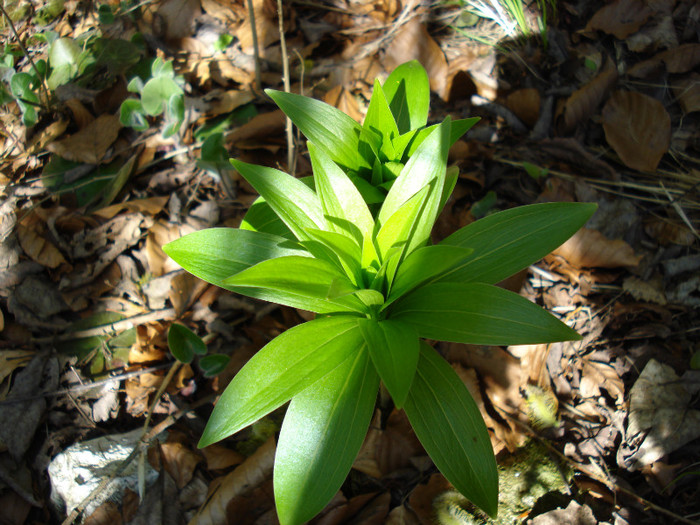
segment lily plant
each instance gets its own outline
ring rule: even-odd
[[[314,99],[273,91],[267,92],[306,135],[314,177],[302,180],[273,168],[231,160],[233,166],[262,196],[251,208],[240,228],[212,228],[189,234],[165,246],[166,253],[192,274],[230,291],[316,313],[314,319],[287,330],[258,351],[233,379],[218,400],[199,444],[203,447],[226,438],[289,402],[278,440],[274,469],[274,491],[279,521],[284,525],[304,523],[319,513],[341,487],[365,438],[382,382],[398,409],[403,409],[421,443],[438,468],[460,493],[491,516],[497,514],[498,478],[490,437],[476,404],[455,371],[431,344],[431,340],[488,345],[535,344],[580,338],[576,332],[529,300],[495,285],[543,257],[581,228],[596,206],[578,203],[543,203],[494,213],[461,229],[434,245],[430,233],[456,182],[457,172],[447,166],[448,149],[477,119],[450,120],[428,127],[429,81],[422,66],[413,61],[397,68],[383,84],[376,82],[363,126],[338,110]]]

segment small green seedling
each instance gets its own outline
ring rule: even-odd
[[[172,323],[168,331],[168,346],[173,356],[179,361],[184,364],[188,364],[192,362],[195,356],[199,356],[199,365],[206,377],[211,377],[216,375],[223,371],[229,362],[229,357],[222,354],[213,354],[207,355],[207,345],[203,340],[188,328],[178,323]]]
[[[163,137],[169,137],[177,133],[184,119],[184,92],[183,88],[184,80],[179,76],[175,76],[172,61],[164,61],[160,58],[156,58],[153,62],[151,68],[151,77],[145,83],[138,75],[130,81],[127,87],[128,91],[139,94],[140,98],[129,98],[122,103],[120,110],[120,121],[125,126],[131,127],[138,131],[143,131],[149,128],[147,117],[154,117],[163,114],[165,119],[165,126],[163,132]]]
[[[403,408],[424,448],[454,488],[492,517],[497,513],[498,485],[496,465],[487,428],[471,395],[454,370],[427,341],[436,340],[483,345],[535,344],[580,338],[574,330],[523,297],[494,285],[549,253],[582,226],[595,209],[595,204],[549,203],[521,207],[489,215],[461,229],[434,246],[430,241],[431,230],[454,186],[457,172],[447,167],[448,149],[474,122],[445,120],[427,128],[429,93],[425,71],[415,62],[398,67],[384,84],[376,83],[364,125],[319,101],[272,91],[271,96],[307,135],[314,179],[302,181],[278,170],[231,160],[234,167],[265,199],[249,211],[241,228],[214,228],[192,233],[164,246],[166,253],[191,273],[227,290],[316,313],[316,318],[288,330],[262,348],[238,373],[218,400],[199,444],[204,447],[229,436],[290,401],[278,441],[274,470],[274,491],[279,521],[284,525],[304,523],[317,514],[341,487],[364,440],[374,409],[381,380],[398,408]]]

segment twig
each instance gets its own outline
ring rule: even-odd
[[[257,34],[256,19],[252,0],[247,0],[247,4],[252,36],[255,65],[255,76],[256,88],[258,92],[262,91],[261,72],[261,67]]]
[[[283,9],[282,0],[277,0],[278,19],[283,71],[284,89],[288,94],[290,91],[290,83],[289,62],[284,31]],[[292,120],[287,116],[285,125],[287,144],[287,164],[289,172],[294,176],[295,168],[295,152]]]

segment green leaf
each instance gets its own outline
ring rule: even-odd
[[[394,303],[390,311],[390,318],[406,322],[414,326],[420,337],[453,342],[487,345],[507,345],[532,344],[581,339],[576,332],[537,305],[514,293],[495,286],[481,283],[459,283],[452,282],[427,284]]]
[[[94,206],[95,210],[108,206],[117,196],[128,180],[133,170],[138,155],[134,154],[129,159],[122,163],[121,159],[117,159],[117,161],[106,166],[100,166],[99,168],[102,172],[100,176],[106,178],[106,183],[104,187],[100,189],[99,195],[99,199]],[[108,168],[114,164],[114,174],[107,179],[107,175],[110,175]],[[108,170],[107,174],[103,171]]]
[[[469,258],[474,250],[453,246],[434,245],[419,248],[406,257],[404,261],[398,267],[395,279],[393,281],[391,291],[387,304],[395,300],[432,279],[438,277]]]
[[[352,181],[328,155],[311,141],[307,143],[313,168],[316,190],[330,229],[354,239],[358,244],[362,241],[353,233],[351,225],[358,229],[360,234],[365,237],[371,235],[374,227],[374,220],[362,196]]]
[[[430,93],[429,79],[425,70],[418,61],[413,60],[405,63],[394,69],[382,86],[400,133],[403,134],[411,130],[417,129],[426,125],[429,111]]]
[[[343,168],[355,171],[364,166],[368,167],[359,155],[359,138],[362,130],[361,126],[345,113],[326,103],[304,96],[268,89],[265,91],[308,139],[313,142],[331,158]]]
[[[490,215],[466,226],[442,241],[440,245],[450,245],[474,249],[474,255],[463,266],[440,278],[440,282],[475,282],[496,283],[537,261],[559,246],[578,230],[598,208],[595,204],[581,203],[542,203],[515,208]]]
[[[78,59],[81,53],[81,48],[76,41],[71,38],[63,37],[54,41],[49,50],[49,63],[52,69],[58,68],[64,66],[71,66],[76,72],[77,70]]]
[[[190,363],[195,355],[205,355],[207,352],[207,347],[203,340],[188,328],[178,323],[172,323],[168,331],[168,346],[173,356],[179,361],[186,364]]]
[[[212,377],[219,374],[225,370],[230,360],[229,356],[221,354],[210,354],[202,357],[199,361],[199,365],[202,370],[205,377]]]
[[[335,369],[356,353],[363,341],[355,317],[336,316],[317,319],[294,327],[281,334],[256,353],[237,374],[220,397],[208,422],[198,446],[204,447],[225,438],[249,425],[283,404]]]
[[[352,295],[329,298],[330,289],[343,290],[347,295],[356,289],[352,282],[334,266],[330,263],[320,259],[296,256],[290,256],[263,261],[224,280],[223,284],[229,288],[244,295],[318,313],[355,312],[362,313],[366,311],[364,304]]]
[[[294,396],[286,413],[276,451],[273,480],[277,511],[281,525],[293,525],[305,523],[321,511],[341,487],[357,455],[367,432],[374,408],[378,389],[378,378],[366,350],[355,347],[349,358],[324,377],[302,392]]]
[[[478,117],[471,117],[473,118],[461,119],[452,121],[449,138],[449,148],[458,140],[472,127],[481,119]],[[433,125],[420,130],[412,136],[408,137],[410,144],[407,151],[403,152],[409,157],[415,153],[425,139],[433,132],[437,125]],[[403,136],[399,139],[401,143],[407,140]],[[397,151],[400,145],[395,144]]]
[[[271,168],[245,163],[231,158],[231,163],[240,173],[258,192],[272,209],[299,240],[309,240],[309,235],[305,233],[306,228],[327,229],[320,201],[316,193],[301,181],[281,171]]]
[[[214,285],[229,289],[222,281],[227,278],[263,261],[279,257],[311,255],[299,245],[282,237],[265,233],[229,228],[211,228],[188,234],[163,246],[163,251],[190,273]]]
[[[181,94],[174,94],[168,100],[165,112],[165,119],[163,133],[163,137],[167,138],[177,133],[184,119],[184,114],[185,110],[184,103],[184,96]]]
[[[141,94],[141,100],[145,113],[151,116],[156,116],[161,114],[167,108],[168,102],[174,95],[181,96],[185,95],[183,91],[173,78],[166,76],[156,76],[148,81],[143,87]]]
[[[358,323],[375,367],[391,396],[397,408],[401,408],[405,402],[415,374],[419,353],[419,341],[417,333],[411,325],[391,319],[380,321],[369,319],[358,319]]]
[[[143,107],[140,100],[132,98],[128,98],[121,103],[120,110],[120,123],[126,127],[130,127],[138,131],[145,131],[149,126],[145,116]]]
[[[368,132],[373,132],[381,138],[379,153],[380,160],[384,162],[396,160],[393,145],[393,140],[399,136],[399,131],[379,80],[375,80],[374,88],[363,124],[363,129]]]
[[[498,474],[489,435],[478,408],[465,385],[450,366],[427,344],[421,342],[419,363],[404,409],[418,438],[439,470],[460,493],[492,517],[496,517],[498,506]]]
[[[361,260],[361,248],[353,239],[335,232],[315,229],[308,229],[307,233],[315,240],[303,242],[304,246],[312,253],[317,253],[321,247],[331,256],[326,256],[325,259],[332,263],[337,265],[358,286],[362,283],[360,262]]]

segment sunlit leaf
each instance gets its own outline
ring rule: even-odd
[[[399,131],[402,135],[410,130],[421,128],[426,125],[429,111],[430,93],[429,79],[425,70],[418,61],[413,60],[405,63],[395,68],[384,83],[383,90],[395,119]]]

